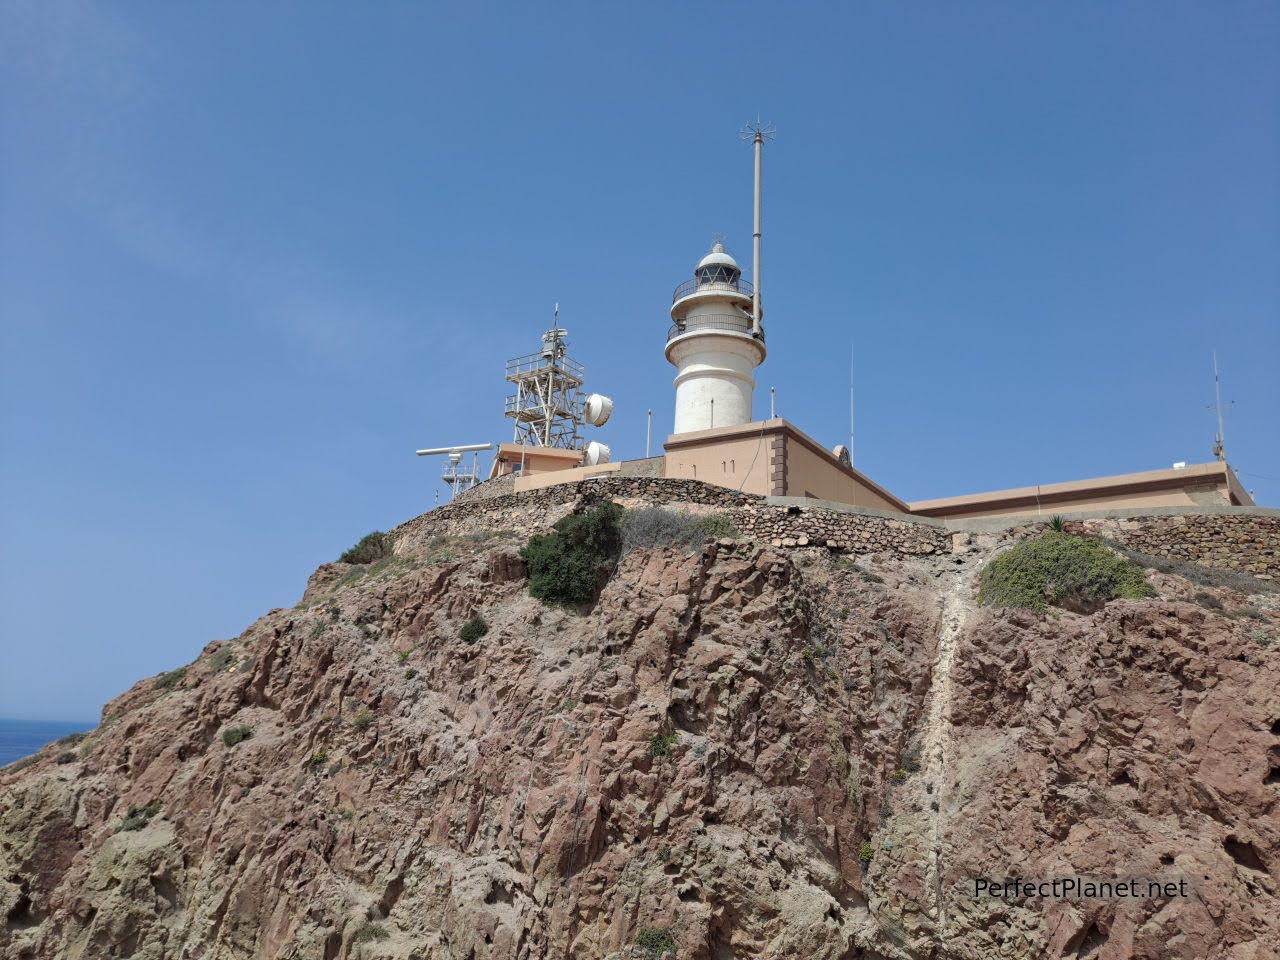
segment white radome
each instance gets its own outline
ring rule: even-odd
[[[597,427],[603,426],[610,418],[613,411],[613,403],[612,399],[603,395],[593,393],[587,397],[584,406],[584,418],[589,425]]]
[[[597,441],[590,441],[585,448],[585,462],[587,466],[594,466],[602,464],[609,463],[611,458],[611,451],[608,446]]]

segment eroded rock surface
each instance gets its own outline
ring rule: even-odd
[[[327,564],[313,576],[301,605],[266,615],[238,638],[210,645],[182,676],[144,680],[105,708],[102,726],[82,742],[48,747],[34,764],[0,772],[0,956],[7,958],[451,958],[636,957],[640,930],[669,930],[681,958],[1272,958],[1280,955],[1280,634],[1274,595],[1251,597],[1155,573],[1158,599],[1112,603],[1092,616],[975,609],[975,576],[989,551],[935,557],[841,556],[722,540],[692,554],[659,548],[626,555],[592,610],[551,609],[529,598],[514,538],[475,536],[446,543],[424,537],[374,569]],[[1185,877],[1193,893],[1169,899],[1008,901],[972,895],[973,879],[1012,877]],[[473,644],[458,640],[460,624],[479,612],[491,629]],[[252,735],[229,747],[222,734],[239,726]]]

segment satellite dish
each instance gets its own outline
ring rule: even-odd
[[[611,451],[608,446],[597,441],[592,441],[585,447],[585,461],[587,466],[594,466],[610,462],[611,455]]]
[[[603,426],[609,419],[613,410],[613,402],[611,398],[598,394],[593,393],[587,397],[584,406],[584,418],[587,423],[595,427]]]
[[[851,467],[851,458],[848,447],[842,444],[834,446],[832,452],[835,457],[841,464]]]

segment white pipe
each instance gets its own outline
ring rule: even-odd
[[[646,433],[646,458],[650,458],[651,441],[652,409],[648,410]]]
[[[753,335],[759,336],[761,332],[761,179],[763,132],[757,129],[754,138],[755,166],[754,195],[753,273],[754,287],[752,325]]]

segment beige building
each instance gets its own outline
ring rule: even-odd
[[[938,518],[955,519],[1171,506],[1226,505],[1253,506],[1253,501],[1225,461],[1181,466],[1173,468],[914,502],[908,506],[913,514]]]

